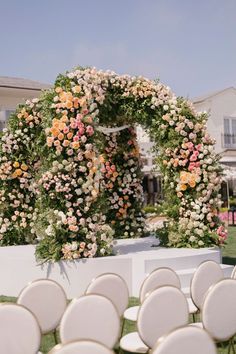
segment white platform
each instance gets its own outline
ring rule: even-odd
[[[57,263],[40,265],[36,263],[34,255],[35,247],[30,245],[26,246],[20,246],[0,247],[0,295],[17,296],[23,287],[30,281],[40,278],[49,278],[58,281],[64,288],[69,299],[82,295],[90,281],[96,276],[105,272],[113,272],[122,276],[127,282],[131,296],[138,296],[140,286],[145,276],[157,267],[166,266],[175,270],[179,275],[181,280],[181,284],[187,294],[190,280],[195,269],[202,261],[211,259],[221,263],[221,255],[218,249],[187,249],[162,248],[157,246],[157,240],[151,237],[143,239],[119,240],[114,248],[117,255],[103,258],[85,259],[74,261],[61,261]],[[233,266],[223,265],[225,276],[230,276]]]

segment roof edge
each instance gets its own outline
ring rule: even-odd
[[[203,102],[208,99],[229,90],[233,90],[236,91],[236,88],[233,86],[229,86],[231,87],[228,87],[224,89],[210,93],[203,96],[200,96],[192,98],[191,101],[196,104],[196,103],[200,103]]]

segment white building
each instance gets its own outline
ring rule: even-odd
[[[46,89],[50,87],[50,85],[27,79],[10,77],[0,76],[0,131],[4,128],[7,120],[9,116],[16,108],[18,104],[22,103],[26,100],[38,97],[42,89]]]
[[[225,89],[208,94],[207,95],[195,98],[192,100],[197,111],[204,111],[208,112],[209,116],[207,126],[209,134],[216,140],[215,150],[222,155],[221,162],[222,164],[230,166],[236,166],[236,88],[230,87]]]

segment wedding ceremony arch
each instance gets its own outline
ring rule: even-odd
[[[112,251],[113,238],[143,237],[146,223],[142,212],[142,177],[135,128],[137,124],[142,126],[154,143],[157,163],[163,176],[165,197],[164,208],[168,220],[160,234],[165,234],[167,246],[198,248],[224,244],[226,232],[218,217],[220,203],[221,170],[218,163],[219,158],[214,151],[214,142],[208,134],[206,129],[207,117],[206,113],[197,113],[189,101],[175,96],[169,88],[159,82],[140,77],[132,77],[128,75],[119,75],[113,72],[80,67],[70,72],[58,76],[53,87],[43,92],[40,97],[19,106],[9,120],[8,126],[3,132],[0,144],[0,242],[1,246],[36,243],[36,257],[42,261],[64,259],[68,260],[109,255]]]

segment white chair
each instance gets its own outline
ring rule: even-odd
[[[236,280],[228,278],[220,281],[211,287],[206,294],[202,309],[202,323],[191,324],[194,326],[202,327],[207,330],[214,340],[218,342],[224,342],[230,340],[230,346],[232,344],[231,340],[236,333]]]
[[[186,326],[188,327],[183,327],[175,330],[167,335],[159,339],[156,344],[151,353],[152,354],[217,354],[217,350],[213,340],[207,332],[203,329],[191,326]]]
[[[5,354],[36,354],[39,350],[41,339],[41,333],[39,325],[34,315],[27,309],[22,306],[16,304],[10,303],[1,303],[0,306],[0,353]]]
[[[141,286],[140,291],[139,297],[140,303],[142,303],[147,293],[161,286],[174,286],[180,289],[181,287],[180,279],[179,278],[175,271],[167,267],[162,267],[156,269],[148,275],[144,280]],[[124,318],[131,321],[136,321],[138,314],[139,306],[134,306],[127,309],[124,313]],[[197,312],[197,309],[192,302],[191,299],[188,299],[189,313],[193,313]]]
[[[68,342],[82,339],[98,341],[109,348],[113,348],[118,339],[120,331],[120,318],[117,309],[109,299],[103,296],[95,294],[89,294],[73,300],[68,306],[62,318],[60,325],[60,337],[62,343],[68,343]]]
[[[205,295],[209,288],[216,283],[224,278],[223,272],[219,264],[214,261],[210,260],[211,261],[205,261],[201,263],[195,272],[192,278],[190,288],[191,297],[194,304],[201,312],[203,304]]]
[[[138,332],[135,332],[128,334],[121,338],[120,343],[121,348],[126,351],[136,353],[145,353],[154,346],[157,340],[165,334],[178,327],[186,325],[188,322],[188,314],[189,316],[187,300],[179,288],[171,286],[165,286],[157,288],[153,291],[145,298],[140,307],[138,314],[137,324]]]
[[[45,334],[54,331],[55,340],[56,342],[56,335],[55,331],[67,306],[67,302],[66,295],[63,289],[59,284],[52,280],[46,279],[39,279],[28,284],[21,292],[17,300],[17,303],[24,306],[30,310],[36,317],[39,323],[42,333]]]
[[[99,276],[92,280],[87,289],[85,294],[92,294],[90,293],[102,295],[106,297],[112,301],[112,302],[117,308],[120,317],[122,317],[124,312],[128,305],[129,299],[129,293],[127,285],[123,278],[116,274],[112,273],[106,273]]]
[[[54,347],[48,354],[115,354],[112,350],[97,342],[93,341],[83,340],[79,340],[81,341],[77,341],[71,342],[67,344],[59,344]]]

